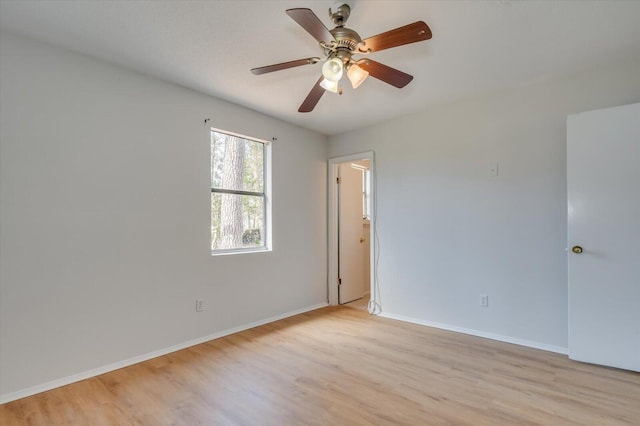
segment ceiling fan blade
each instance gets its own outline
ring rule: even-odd
[[[412,81],[413,76],[375,61],[371,60],[367,60],[367,62],[357,65],[370,73],[369,75],[396,87],[401,88],[405,87],[408,83]]]
[[[412,43],[430,39],[432,34],[430,29],[424,21],[418,21],[413,23],[373,36],[363,40],[364,45],[358,48],[363,53],[374,52],[390,48]]]
[[[305,8],[294,8],[286,10],[287,14],[310,34],[319,42],[329,42],[335,39],[333,36],[311,9]]]
[[[285,62],[251,69],[251,72],[255,75],[259,75],[272,72],[286,69],[304,65],[314,64],[320,61],[320,58],[312,57],[308,58]]]
[[[320,85],[325,76],[321,76],[309,93],[299,108],[297,112],[311,112],[315,107],[325,91]]]

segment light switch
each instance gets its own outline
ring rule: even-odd
[[[497,177],[499,168],[498,167],[498,162],[491,164],[488,169],[488,176],[491,177]]]

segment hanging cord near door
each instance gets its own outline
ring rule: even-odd
[[[382,311],[380,299],[378,269],[380,254],[380,244],[377,229],[378,220],[377,219],[377,206],[378,202],[377,185],[377,176],[378,172],[375,160],[375,153],[374,151],[372,160],[373,176],[373,204],[372,209],[374,241],[374,252],[375,256],[374,263],[374,278],[372,293],[367,307],[369,314],[374,315],[380,314]]]

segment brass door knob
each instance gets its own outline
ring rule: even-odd
[[[581,254],[583,252],[583,248],[580,246],[576,246],[572,247],[572,252],[576,254]]]
[[[365,238],[360,238],[360,243],[363,243],[365,240]]]

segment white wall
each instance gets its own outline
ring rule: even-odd
[[[0,79],[1,102],[0,113],[0,232],[1,236],[0,291],[0,392],[5,399],[46,383],[239,326],[326,302],[326,180],[327,138],[225,102],[124,69],[5,33],[1,36]],[[273,252],[215,257],[210,256],[209,140],[202,120],[212,118],[212,126],[267,140],[278,137],[273,149]],[[195,313],[195,298],[205,299],[206,312]]]
[[[406,117],[330,138],[330,158],[374,149],[376,158],[378,214],[377,219],[380,247],[379,276],[382,310],[388,315],[559,351],[567,351],[566,190],[566,116],[575,112],[640,101],[640,62],[636,60],[608,68],[486,95],[444,106],[428,109]],[[489,295],[489,308],[480,308],[479,302],[481,292]],[[499,177],[488,177],[488,168],[498,161]]]

